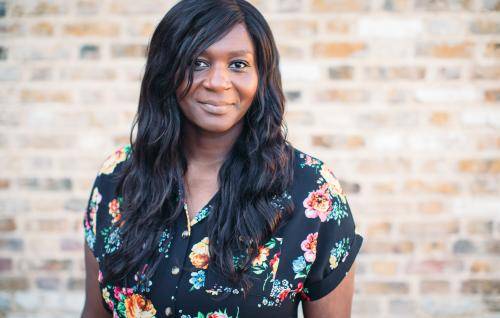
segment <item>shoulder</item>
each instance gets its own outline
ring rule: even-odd
[[[117,222],[121,219],[121,215],[120,206],[122,202],[122,197],[117,194],[117,178],[115,178],[123,163],[130,157],[131,151],[130,145],[123,145],[111,150],[104,158],[101,162],[91,189],[86,211],[83,222],[85,231],[85,237],[90,248],[98,259],[102,254],[103,249],[109,250],[114,245],[110,245],[108,237],[111,232],[111,225]]]
[[[112,196],[114,196],[115,189],[117,182],[117,175],[123,164],[130,156],[131,152],[131,146],[127,144],[112,149],[105,154],[98,167],[97,173],[92,191],[99,201],[110,201]]]
[[[114,149],[106,155],[106,159],[102,163],[98,173],[98,175],[109,175],[114,173],[118,166],[124,162],[130,157],[132,149],[130,144],[125,144],[127,145],[122,145]]]
[[[288,273],[290,280],[296,283],[305,300],[316,300],[322,297],[338,285],[349,269],[362,243],[362,237],[355,232],[355,224],[346,195],[331,165],[327,164],[319,158],[295,148],[294,178],[293,189],[294,214],[282,235],[284,239],[284,247],[282,251],[285,266],[281,273]]]
[[[340,181],[337,177],[331,164],[328,164],[319,158],[298,149],[294,148],[295,157],[294,168],[294,183],[295,193],[301,196],[311,199],[311,196],[316,197],[323,197],[331,199],[335,198],[339,198],[342,202],[346,202],[346,194],[341,186]],[[306,203],[307,198],[304,202]]]

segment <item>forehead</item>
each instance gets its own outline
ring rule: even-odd
[[[251,57],[255,54],[252,41],[246,29],[241,23],[235,26],[223,37],[203,51],[202,54],[212,56],[233,56],[237,55],[240,56],[245,55]]]

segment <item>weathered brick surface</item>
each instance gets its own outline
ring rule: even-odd
[[[296,146],[329,162],[348,194],[359,232],[366,238],[358,260],[353,317],[496,317],[500,315],[500,218],[500,4],[499,0],[252,0],[269,21],[281,54],[281,68],[286,97],[289,137]],[[0,317],[77,317],[82,307],[84,276],[81,218],[98,165],[111,150],[127,141],[138,98],[146,47],[155,25],[175,1],[95,0],[0,0]]]

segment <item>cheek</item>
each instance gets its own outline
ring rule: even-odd
[[[239,84],[240,97],[243,101],[250,102],[254,99],[253,98],[257,91],[258,85],[258,78],[255,76],[250,76],[246,78],[242,78]]]

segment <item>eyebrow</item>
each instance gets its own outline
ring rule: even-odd
[[[252,52],[248,50],[244,49],[240,50],[229,51],[228,54],[229,56],[244,55],[248,54],[249,55],[253,56]],[[205,50],[202,54],[207,54],[209,53]]]
[[[250,51],[246,50],[238,50],[234,51],[230,51],[229,54],[236,55],[243,55],[248,54],[252,55],[252,53]]]

